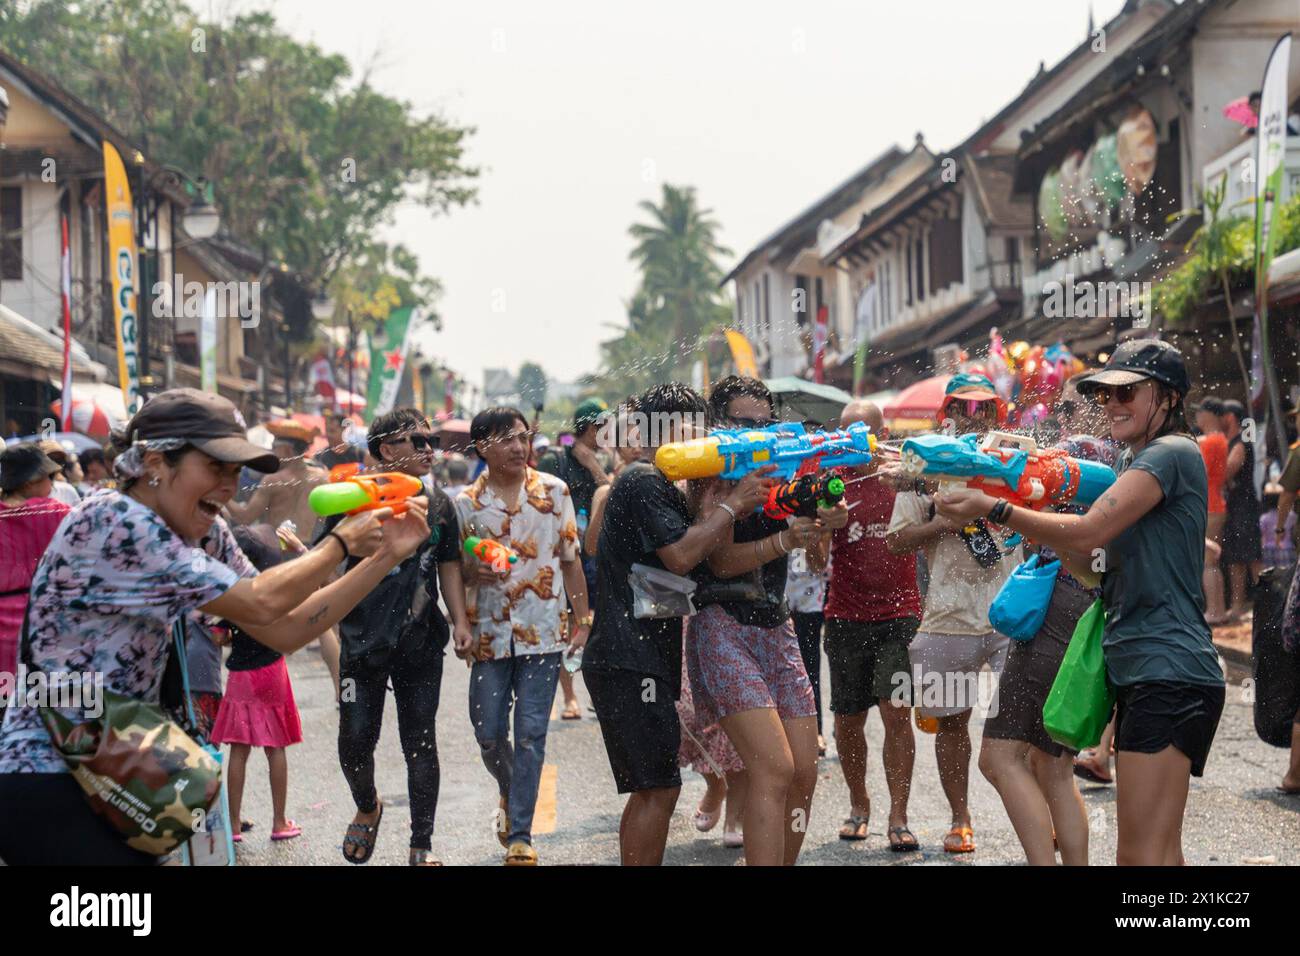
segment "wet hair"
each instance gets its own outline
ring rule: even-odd
[[[531,427],[523,412],[513,406],[495,406],[477,413],[471,421],[470,434],[471,441],[476,443],[488,441],[496,437],[508,434],[516,421],[527,429]]]
[[[379,446],[384,443],[399,440],[403,433],[430,425],[427,417],[415,408],[406,407],[397,409],[374,419],[369,428],[367,443],[370,454],[377,461],[383,461]]]
[[[1154,381],[1155,396],[1157,404],[1163,404],[1168,398],[1173,400],[1164,421],[1156,433],[1151,436],[1150,441],[1167,435],[1176,434],[1191,437],[1192,432],[1187,418],[1185,396],[1162,382]]]
[[[728,409],[732,400],[739,397],[747,397],[766,403],[771,409],[774,405],[772,394],[765,384],[757,379],[732,375],[723,378],[714,384],[708,396],[709,413],[714,422],[723,423],[729,419]]]
[[[1233,416],[1239,425],[1247,416],[1245,404],[1235,400],[1222,401],[1218,414],[1222,416],[1229,415]]]
[[[652,386],[645,390],[636,400],[636,410],[647,416],[661,414],[705,414],[708,407],[704,399],[690,387],[678,382],[670,382]]]

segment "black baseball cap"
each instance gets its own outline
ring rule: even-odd
[[[9,446],[0,454],[0,490],[7,492],[12,491],[38,478],[51,476],[61,471],[61,467],[47,455],[35,443],[23,443]]]
[[[1200,402],[1192,408],[1194,412],[1199,412],[1204,411],[1216,415],[1222,415],[1224,407],[1224,401],[1213,395],[1209,395],[1202,398]]]
[[[1101,371],[1085,376],[1075,381],[1075,387],[1082,394],[1087,394],[1099,386],[1113,386],[1133,384],[1152,378],[1185,396],[1190,386],[1185,363],[1181,352],[1169,343],[1153,338],[1129,340],[1119,346]]]
[[[201,451],[222,462],[241,464],[264,473],[276,472],[280,464],[278,456],[248,440],[246,423],[235,405],[222,396],[192,388],[178,388],[162,392],[147,402],[132,419],[127,428],[127,438],[130,442],[168,438],[184,438]]]

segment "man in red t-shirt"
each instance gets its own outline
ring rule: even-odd
[[[911,697],[909,644],[917,630],[921,614],[915,554],[895,555],[886,550],[885,537],[894,508],[895,489],[874,474],[875,463],[865,468],[845,470],[845,500],[850,509],[848,524],[833,533],[831,575],[825,613],[825,648],[830,668],[831,702],[837,746],[851,802],[850,813],[838,835],[845,840],[866,839],[870,804],[866,786],[867,747],[864,727],[868,709],[878,702],[885,733],[883,759],[891,802],[888,833],[891,849],[899,852],[917,850],[917,840],[907,826],[907,808],[915,751],[910,715]],[[842,411],[841,427],[862,420],[879,438],[887,437],[880,408],[870,402],[854,401]]]

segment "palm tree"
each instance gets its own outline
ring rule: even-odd
[[[695,343],[710,330],[718,316],[719,286],[724,274],[717,260],[732,253],[716,239],[719,227],[710,210],[699,208],[693,187],[664,184],[662,201],[657,206],[647,200],[639,205],[650,217],[650,223],[636,222],[627,231],[637,243],[629,257],[641,267],[640,304],[640,315],[629,314],[629,319],[639,320],[642,327],[653,325],[668,350],[694,352]],[[680,356],[676,363],[669,359],[668,366],[680,364]]]

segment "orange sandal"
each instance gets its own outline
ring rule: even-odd
[[[967,826],[953,826],[946,835],[943,842],[944,851],[948,853],[970,853],[975,851],[976,845],[973,836],[973,830]],[[956,843],[951,842],[955,836],[960,842]]]

